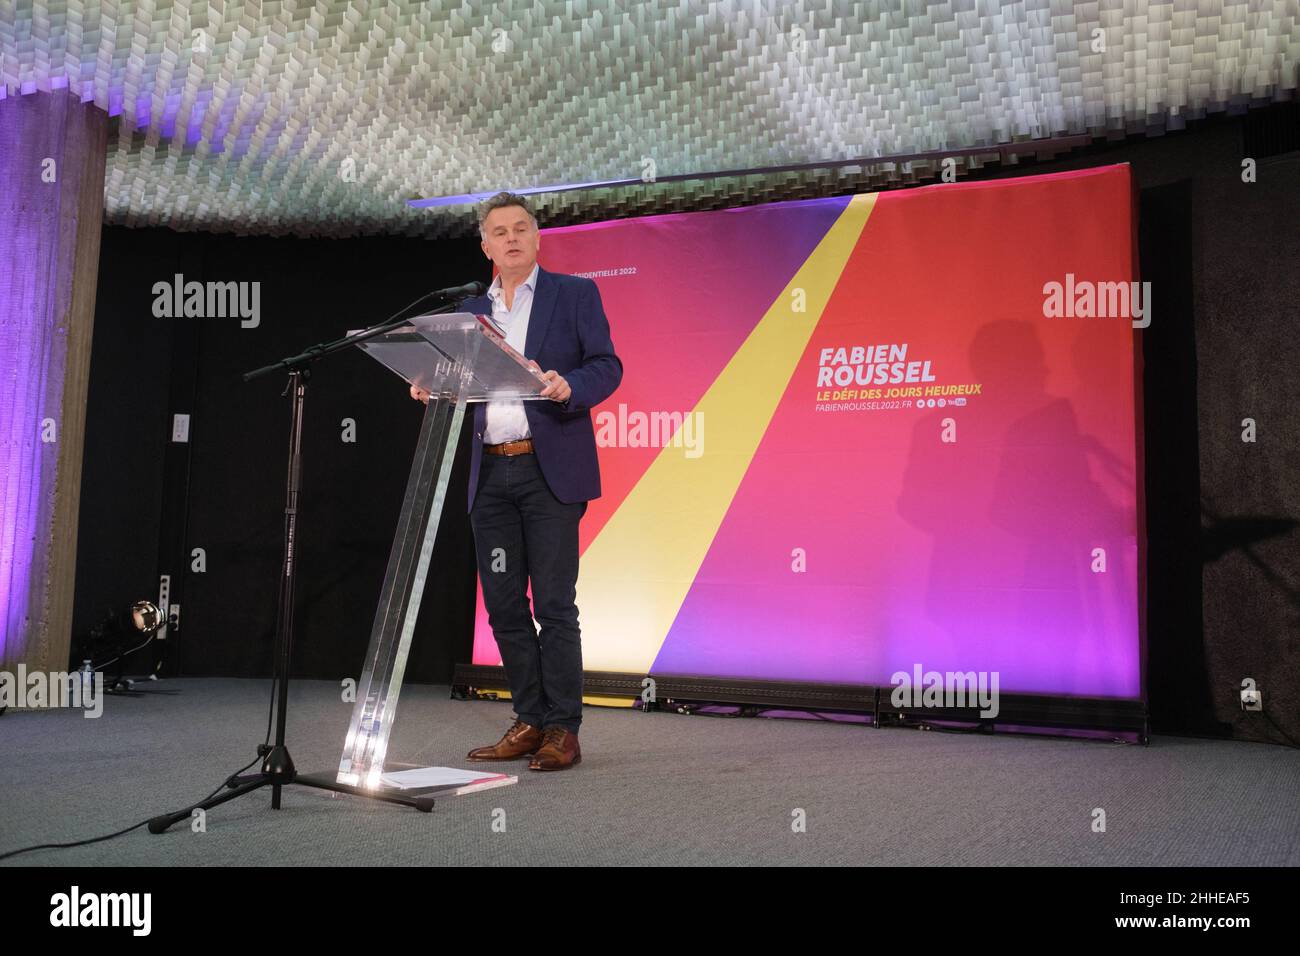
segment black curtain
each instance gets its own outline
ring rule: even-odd
[[[173,600],[181,605],[181,628],[159,647],[169,674],[251,676],[271,674],[277,589],[281,563],[289,407],[285,375],[243,384],[240,373],[385,318],[424,292],[490,276],[490,265],[474,241],[274,239],[107,227],[104,236],[92,360],[74,630],[80,638],[108,612],[157,594],[159,574],[171,574]],[[397,377],[357,349],[318,362],[311,374],[306,407],[294,674],[340,680],[360,672],[422,414]],[[409,681],[449,682],[454,663],[470,656],[475,576],[472,538],[466,513],[467,443],[462,440],[407,671]],[[156,317],[154,285],[173,282],[177,273],[188,281],[259,283],[258,319]],[[189,443],[169,442],[173,413],[190,414]],[[355,441],[344,442],[346,420],[353,422]]]

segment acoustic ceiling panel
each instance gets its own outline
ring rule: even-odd
[[[114,223],[250,233],[340,236],[379,233],[435,237],[473,232],[469,201],[421,210],[407,206],[408,199],[489,193],[501,189],[636,179],[630,187],[552,192],[538,197],[539,216],[548,224],[851,191],[934,174],[932,164],[920,162],[670,182],[664,176],[1014,143],[1063,135],[1120,135],[1180,127],[1189,118],[1292,97],[1300,60],[1300,4],[1293,0],[1041,0],[940,2],[807,0],[636,2],[629,0],[539,0],[485,4],[444,0],[250,0],[105,2],[0,0],[0,96],[68,89],[119,118],[106,172],[106,218]]]

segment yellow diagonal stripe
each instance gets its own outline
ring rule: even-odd
[[[648,672],[691,586],[755,452],[874,206],[875,194],[855,196],[693,409],[703,417],[703,455],[687,459],[684,448],[665,447],[581,557],[577,602],[583,639],[584,669]],[[805,294],[805,311],[793,311],[797,289]]]

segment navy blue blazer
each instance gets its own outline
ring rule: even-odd
[[[597,499],[601,493],[596,443],[590,409],[610,396],[621,382],[623,366],[615,351],[597,285],[591,279],[547,271],[539,266],[523,355],[537,362],[543,371],[555,370],[566,379],[573,393],[564,404],[545,399],[523,402],[539,467],[551,491],[564,504]],[[469,482],[469,506],[471,510],[476,495],[486,421],[486,402],[473,404],[474,423]],[[492,316],[492,303],[487,295],[466,299],[460,311]]]

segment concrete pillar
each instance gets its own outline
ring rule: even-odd
[[[64,670],[69,656],[86,401],[102,220],[108,121],[106,113],[61,90],[0,99],[0,668],[12,672],[20,661],[30,670]]]

